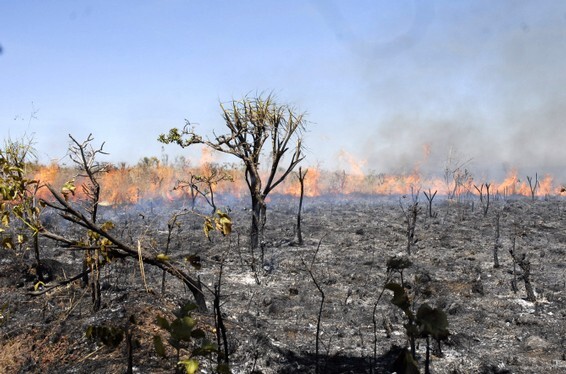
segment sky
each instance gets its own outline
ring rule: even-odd
[[[220,103],[250,95],[273,92],[279,101],[307,114],[308,125],[304,136],[306,151],[305,165],[356,172],[353,162],[365,172],[404,173],[418,170],[426,174],[442,173],[447,164],[463,164],[480,178],[497,178],[515,168],[525,175],[552,173],[558,180],[566,181],[566,2],[550,0],[533,1],[441,0],[293,0],[281,1],[249,0],[235,1],[175,0],[67,1],[22,0],[0,2],[0,127],[3,138],[17,139],[32,135],[40,161],[60,160],[64,164],[70,135],[80,140],[92,133],[96,144],[104,143],[105,161],[135,164],[142,158],[167,154],[170,160],[181,155],[198,161],[198,152],[156,142],[158,135],[191,120],[202,135],[223,132]]]

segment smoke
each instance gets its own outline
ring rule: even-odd
[[[351,47],[360,79],[366,83],[367,104],[374,110],[373,118],[366,118],[359,143],[363,145],[357,155],[367,161],[367,169],[379,172],[410,172],[417,169],[426,174],[442,173],[448,158],[457,155],[478,178],[501,178],[512,169],[517,169],[520,176],[552,173],[560,183],[566,180],[566,147],[563,143],[566,139],[566,71],[563,67],[566,55],[566,4],[549,0],[538,2],[519,1],[511,2],[473,1],[455,2],[416,1],[400,21],[408,25],[405,33],[385,42],[376,42],[377,36],[367,35],[361,41],[344,23],[344,19],[330,5],[323,9],[329,22],[335,22],[337,33]]]
[[[566,4],[549,0],[537,2],[521,1],[505,2],[479,1],[448,2],[447,1],[401,1],[396,9],[382,5],[373,8],[374,28],[359,28],[337,2],[314,2],[329,26],[350,51],[358,79],[367,87],[359,104],[371,108],[373,114],[355,119],[361,123],[353,125],[351,134],[363,134],[356,140],[361,146],[355,153],[358,159],[367,161],[364,168],[378,172],[401,173],[417,170],[427,175],[443,173],[447,162],[456,158],[479,178],[501,178],[515,168],[520,176],[551,173],[560,183],[566,180],[566,147],[563,143],[566,138],[566,71],[563,67],[566,59]],[[396,23],[388,22],[381,13],[396,16]]]

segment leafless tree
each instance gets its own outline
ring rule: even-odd
[[[299,167],[299,171],[297,175],[297,176],[300,186],[299,207],[297,217],[297,233],[298,245],[303,245],[303,241],[301,225],[301,215],[303,203],[304,191],[304,181],[306,176],[308,172],[308,169],[303,172],[301,167]]]
[[[489,183],[484,183],[479,186],[474,185],[474,188],[478,191],[480,200],[480,202],[482,205],[484,217],[487,216],[490,204],[490,190],[491,184]],[[485,195],[485,200],[484,198],[484,194],[483,192],[484,186],[486,190]]]
[[[174,143],[184,148],[196,144],[203,144],[217,151],[235,156],[241,160],[245,167],[245,179],[251,195],[252,215],[252,221],[250,233],[251,245],[252,250],[258,248],[263,238],[264,228],[266,221],[266,198],[270,192],[282,182],[304,158],[302,143],[302,133],[305,123],[304,113],[299,113],[289,105],[281,105],[276,102],[273,95],[269,94],[265,97],[245,97],[240,100],[234,100],[227,104],[220,104],[222,113],[228,132],[222,135],[215,135],[212,139],[204,138],[196,133],[194,128],[188,121],[182,130],[175,128],[171,129],[168,134],[161,134],[158,140],[164,144]],[[260,162],[265,160],[267,164],[267,172],[264,176],[260,172]]]
[[[537,188],[540,186],[540,182],[538,180],[538,173],[535,173],[535,177],[533,182],[533,178],[530,176],[526,176],[529,186],[532,201],[534,201],[535,200]]]
[[[90,221],[95,225],[97,221],[97,215],[101,189],[98,179],[99,175],[107,171],[108,165],[97,161],[97,156],[108,154],[103,151],[104,141],[97,150],[91,145],[94,139],[91,133],[84,142],[79,142],[69,134],[71,141],[69,148],[69,157],[77,166],[79,170],[78,177],[84,178],[88,181],[81,186],[86,197],[86,209],[90,216]],[[90,279],[91,294],[93,302],[93,307],[95,311],[99,310],[101,306],[100,270],[101,266],[100,259],[101,254],[99,247],[92,250],[88,248],[85,252],[85,259],[83,263],[83,272],[86,278],[88,277],[86,270],[87,266],[90,267],[91,278]],[[69,184],[65,192],[74,194],[73,185]],[[93,238],[87,236],[86,240],[87,246],[93,245]],[[83,279],[83,284],[87,283],[88,279]]]
[[[424,191],[423,192],[428,202],[428,214],[430,218],[433,218],[434,216],[432,210],[432,204],[433,200],[437,193],[437,191],[436,189],[433,193],[430,188],[428,192]]]

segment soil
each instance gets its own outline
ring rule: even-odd
[[[170,234],[169,257],[203,282],[210,313],[190,312],[210,340],[215,341],[212,291],[218,280],[222,262],[221,309],[229,341],[230,365],[232,373],[313,373],[317,370],[321,373],[386,373],[394,371],[393,364],[408,344],[404,326],[407,321],[402,311],[390,302],[394,293],[384,289],[385,282],[401,282],[400,272],[388,272],[387,261],[395,256],[409,259],[412,264],[401,273],[414,310],[426,303],[447,313],[449,336],[439,347],[433,343],[430,368],[433,373],[566,373],[566,200],[557,197],[543,199],[509,198],[492,201],[486,216],[478,199],[457,202],[438,199],[433,203],[433,217],[429,217],[426,201],[420,201],[411,253],[407,253],[407,213],[411,197],[331,197],[305,199],[302,226],[304,245],[298,245],[295,232],[298,201],[289,197],[274,197],[269,204],[262,263],[257,262],[254,273],[247,238],[250,211],[240,202],[232,202],[233,233],[226,238],[214,231],[209,242],[203,234],[202,217],[193,213],[180,216]],[[130,331],[133,373],[174,373],[178,365],[175,350],[166,343],[167,332],[156,323],[158,315],[172,321],[176,311],[193,298],[180,281],[169,275],[162,289],[162,271],[146,264],[142,272],[136,259],[115,260],[102,269],[102,309],[93,313],[90,292],[76,281],[38,296],[29,295],[38,281],[31,251],[23,248],[2,251],[0,258],[0,373],[126,373],[129,363],[126,331]],[[101,220],[112,220],[120,237],[156,255],[165,252],[169,234],[167,222],[179,207],[151,204],[124,207],[104,207]],[[47,273],[46,286],[82,272],[82,255],[42,238],[43,271]],[[47,211],[44,216],[45,224],[58,233],[78,237],[84,234]],[[530,261],[530,277],[536,300],[528,302],[523,271],[508,252],[515,246],[515,258]],[[426,339],[417,339],[416,351],[419,368],[424,373]],[[493,267],[497,215],[500,228],[499,268]],[[199,358],[201,372],[212,374],[216,357]],[[152,339],[158,334],[165,340],[166,358],[158,356]],[[200,255],[202,268],[197,269],[185,260],[190,255]],[[115,342],[91,331],[118,331]],[[181,359],[189,355],[191,348],[180,350]],[[319,322],[319,348],[316,354],[317,326]],[[259,261],[260,252],[252,254]]]

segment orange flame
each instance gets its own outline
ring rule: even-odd
[[[184,180],[189,173],[204,175],[210,172],[211,163],[214,159],[210,152],[204,150],[201,156],[201,165],[191,168],[187,162],[180,164],[164,164],[153,158],[132,166],[113,167],[98,177],[101,187],[100,205],[134,204],[141,201],[156,199],[166,202],[174,202],[189,198],[189,193],[181,189],[173,189],[179,180]],[[334,194],[349,195],[401,195],[431,190],[438,191],[440,195],[446,194],[454,189],[454,182],[434,177],[427,177],[421,174],[418,169],[408,174],[367,174],[362,171],[366,161],[356,161],[354,157],[346,152],[340,152],[341,161],[347,163],[348,171],[328,171],[315,167],[309,167],[304,183],[304,196],[311,197]],[[561,195],[561,186],[556,186],[552,176],[546,175],[540,180],[532,177],[530,185],[527,180],[519,179],[517,170],[513,170],[501,182],[491,181],[490,193],[508,196],[513,195],[531,196],[536,181],[535,196],[539,197],[553,194]],[[44,184],[48,183],[57,188],[76,176],[77,171],[72,168],[59,166],[55,162],[45,166],[39,166],[33,172],[33,178]],[[247,197],[249,193],[242,169],[235,166],[224,169],[235,182],[221,181],[215,187],[216,196],[227,195],[238,198]],[[275,194],[298,196],[300,192],[299,180],[291,174],[283,183],[274,190]],[[81,186],[88,182],[85,177],[77,177],[76,182],[76,198],[81,199],[85,197]],[[471,183],[481,184],[470,180],[469,185],[462,187],[462,191],[478,195]],[[40,190],[40,197],[48,198],[48,190]]]

